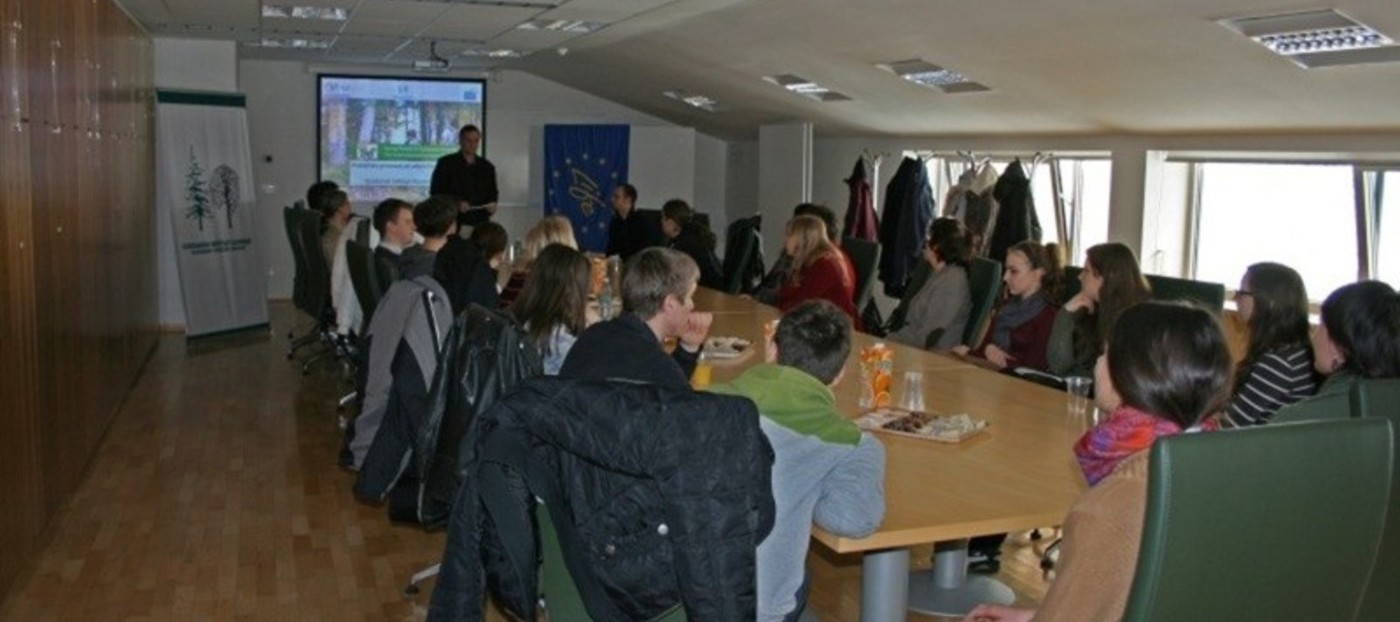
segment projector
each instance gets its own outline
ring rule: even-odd
[[[444,58],[433,58],[435,59],[417,60],[413,62],[413,70],[423,72],[445,72],[449,70],[450,66],[450,61]]]

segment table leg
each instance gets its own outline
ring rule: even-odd
[[[909,572],[909,549],[891,549],[864,553],[862,563],[861,622],[903,622],[906,618]]]
[[[1015,601],[1014,592],[1007,586],[994,578],[979,576],[969,577],[967,573],[967,540],[935,543],[934,567],[930,570],[911,572],[908,579],[908,608],[916,612],[951,617],[965,616],[973,607],[983,603],[1010,605]]]

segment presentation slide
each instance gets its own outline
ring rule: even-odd
[[[458,130],[469,123],[484,129],[484,80],[403,78],[319,75],[319,178],[340,184],[361,211],[386,198],[395,197],[414,202],[427,197],[434,164],[440,156],[458,150]]]

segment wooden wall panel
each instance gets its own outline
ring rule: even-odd
[[[156,327],[153,140],[154,128],[153,51],[150,39],[112,0],[0,0],[0,195],[0,260],[0,370],[0,513],[0,595],[23,573],[49,522],[81,480],[94,451],[154,343]]]

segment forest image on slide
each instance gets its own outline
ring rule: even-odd
[[[321,177],[350,188],[352,201],[377,201],[391,197],[409,199],[422,198],[427,192],[428,177],[437,158],[458,149],[457,132],[465,124],[481,124],[481,104],[359,99],[336,99],[324,101],[321,121],[326,151],[323,155]],[[421,184],[350,184],[352,163],[365,167],[377,162],[405,171],[400,176],[421,177]]]

